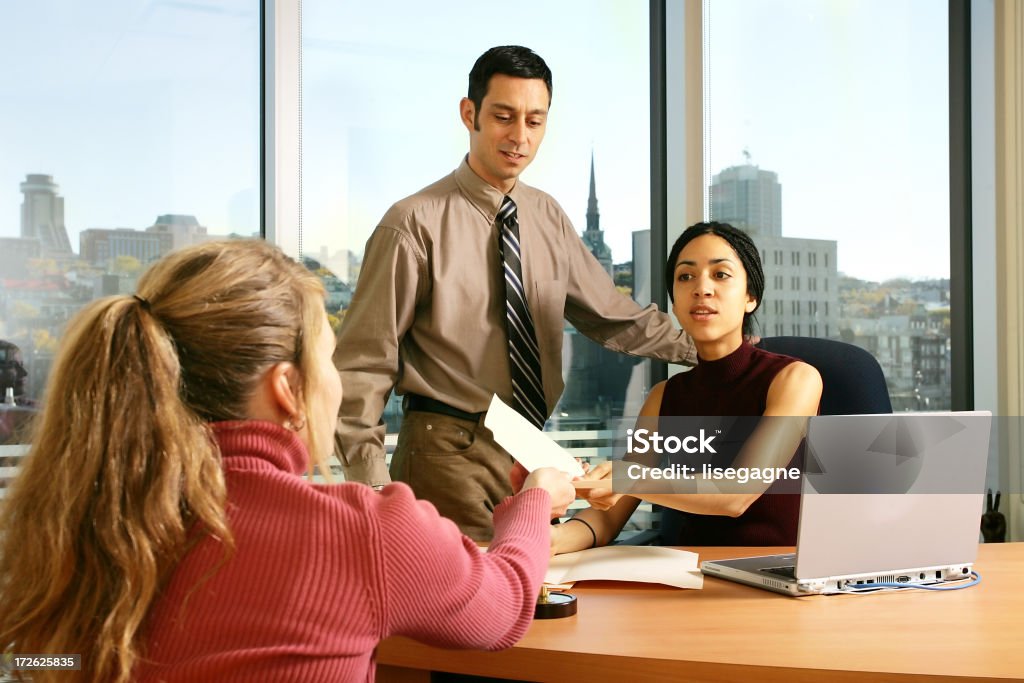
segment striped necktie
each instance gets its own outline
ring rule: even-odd
[[[496,217],[500,227],[499,253],[503,261],[506,296],[506,313],[511,375],[513,386],[514,409],[539,428],[543,428],[548,414],[542,386],[539,354],[534,325],[527,303],[523,284],[518,222],[516,204],[506,195]]]

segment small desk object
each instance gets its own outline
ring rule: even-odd
[[[609,582],[580,582],[572,590],[579,598],[578,614],[570,617],[535,621],[518,645],[500,652],[458,651],[433,648],[405,638],[389,638],[377,649],[378,682],[428,681],[431,670],[532,681],[616,681],[650,681],[897,682],[986,683],[1024,679],[1024,543],[981,545],[975,567],[983,579],[978,586],[948,592],[913,590],[885,593],[794,598],[706,576],[703,590],[685,590],[646,584]],[[699,553],[700,560],[788,552],[788,548],[686,548]]]

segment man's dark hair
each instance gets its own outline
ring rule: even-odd
[[[477,59],[469,74],[468,98],[475,104],[474,128],[479,131],[479,115],[483,100],[487,93],[491,77],[498,74],[521,78],[543,80],[548,90],[550,100],[552,93],[552,76],[551,71],[542,58],[530,49],[522,46],[509,45],[490,48]]]
[[[674,304],[674,288],[676,263],[681,252],[689,242],[702,235],[709,234],[717,236],[725,240],[738,255],[747,277],[747,293],[756,299],[757,303],[754,310],[744,315],[743,332],[748,335],[753,334],[753,314],[761,306],[765,283],[765,279],[760,255],[756,246],[747,234],[727,223],[711,222],[702,222],[688,227],[676,241],[672,247],[665,268],[665,282],[670,299]]]

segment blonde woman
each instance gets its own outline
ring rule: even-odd
[[[81,654],[82,673],[33,672],[33,680],[144,681],[328,681],[373,679],[373,650],[381,639],[397,633],[446,647],[499,648],[514,644],[528,626],[548,555],[548,518],[564,510],[575,494],[566,476],[549,469],[531,474],[518,493],[495,509],[496,537],[486,555],[404,485],[395,483],[378,493],[363,484],[318,485],[301,476],[316,466],[325,471],[342,390],[331,360],[334,345],[319,280],[275,248],[257,240],[203,244],[176,252],[154,265],[138,282],[138,294],[97,300],[71,322],[53,370],[31,450],[0,515],[0,644],[13,653]]]

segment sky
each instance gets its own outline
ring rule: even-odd
[[[366,238],[388,206],[456,168],[469,142],[456,110],[473,60],[492,44],[529,45],[545,58],[555,74],[553,100],[546,139],[523,180],[554,195],[581,232],[585,225],[591,154],[595,161],[601,225],[617,263],[631,259],[631,233],[649,224],[648,2],[640,0],[534,0],[518,3],[513,14],[503,5],[451,0],[442,3],[303,1],[303,242],[306,252],[361,251]],[[27,173],[52,174],[65,200],[67,226],[76,249],[78,232],[91,227],[143,229],[162,213],[193,214],[215,234],[258,230],[259,3],[252,0],[38,0],[32,3],[5,3],[0,11],[0,60],[0,89],[13,104],[0,109],[0,237],[19,234],[20,184]],[[839,240],[839,270],[866,279],[948,277],[948,159],[945,4],[923,0],[710,0],[708,147],[712,172],[743,162],[744,148],[759,167],[777,172],[782,186],[783,235]]]

